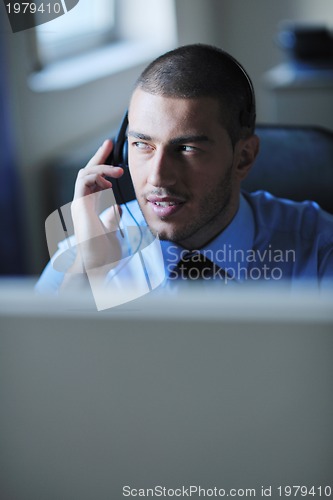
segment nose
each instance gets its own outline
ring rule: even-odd
[[[156,151],[150,162],[149,169],[148,177],[147,179],[148,183],[155,187],[166,187],[173,186],[176,182],[176,171],[167,151],[162,150]]]

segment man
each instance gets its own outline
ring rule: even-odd
[[[130,102],[128,114],[128,151],[129,167],[137,200],[128,204],[135,220],[141,227],[148,226],[152,234],[161,240],[166,282],[181,278],[185,280],[211,279],[234,283],[252,280],[277,281],[287,278],[293,284],[305,279],[314,280],[322,286],[331,283],[333,275],[333,217],[311,202],[299,203],[278,199],[264,192],[251,194],[241,193],[241,183],[254,163],[259,149],[259,138],[254,134],[255,118],[255,100],[252,84],[244,69],[228,54],[214,47],[198,44],[178,48],[159,57],[144,70],[137,81]],[[55,273],[49,265],[39,281],[38,289],[66,287],[75,280],[75,273],[93,270],[103,281],[109,273],[113,274],[123,254],[123,245],[120,237],[114,233],[118,223],[116,213],[112,208],[106,211],[101,219],[96,210],[96,194],[108,190],[112,185],[111,179],[121,178],[123,167],[105,164],[114,146],[108,139],[77,177],[72,211],[76,241],[80,247],[65,273]]]

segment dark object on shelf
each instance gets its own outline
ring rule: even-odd
[[[288,22],[281,23],[277,38],[277,42],[280,48],[284,50],[291,59],[312,61],[314,62],[318,61],[333,60],[333,39],[332,34],[328,28],[324,25],[304,24]]]

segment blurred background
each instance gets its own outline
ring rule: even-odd
[[[67,202],[73,190],[72,172],[81,167],[105,138],[113,135],[127,106],[133,83],[145,65],[162,52],[180,45],[199,42],[213,44],[228,51],[242,63],[252,78],[257,98],[258,123],[307,124],[322,126],[333,130],[333,77],[332,44],[333,6],[331,0],[252,0],[139,0],[80,0],[77,6],[59,18],[37,27],[13,33],[3,3],[0,7],[0,139],[1,143],[0,222],[1,232],[0,275],[39,275],[48,260],[44,226],[46,217],[61,204]]]

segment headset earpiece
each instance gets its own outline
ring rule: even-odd
[[[124,168],[128,168],[128,148],[127,135],[128,119],[128,115],[127,110],[126,112],[116,136],[113,140],[113,149],[111,153],[107,159],[105,163],[111,165],[116,166],[120,166]]]
[[[128,168],[128,143],[127,136],[126,138],[123,145],[122,156],[123,164],[122,162],[123,167]]]

